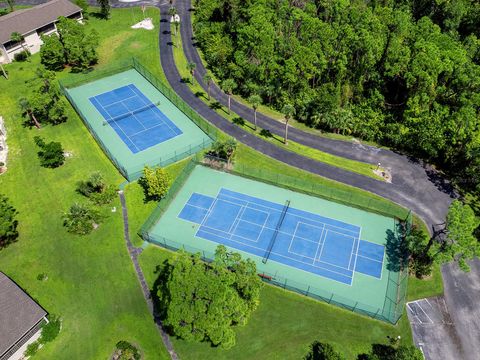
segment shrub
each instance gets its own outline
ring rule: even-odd
[[[25,358],[26,357],[30,357],[36,354],[40,346],[40,342],[36,341],[27,346],[27,348],[24,353]]]
[[[16,217],[18,213],[14,207],[10,203],[7,197],[1,194],[0,195],[0,250],[16,240],[18,236],[17,225],[18,227],[18,221]]]
[[[42,344],[53,341],[58,335],[61,329],[61,319],[55,315],[51,315],[49,318],[49,322],[42,327],[41,337],[40,335],[39,342]]]
[[[80,235],[85,235],[90,233],[94,229],[94,224],[98,224],[100,222],[101,218],[100,214],[94,209],[92,209],[86,205],[77,203],[74,203],[70,208],[68,212],[64,214],[63,219],[63,225],[67,228],[69,232],[74,233]]]
[[[26,60],[27,60],[30,55],[30,53],[29,52],[24,50],[24,51],[19,52],[14,54],[14,60],[17,61],[22,62]]]
[[[77,191],[83,195],[87,197],[94,203],[98,205],[108,204],[112,201],[116,194],[116,190],[114,186],[110,185],[107,185],[101,173],[99,172],[95,172],[85,181],[80,181],[77,186]]]
[[[113,359],[118,360],[137,360],[141,359],[141,356],[139,350],[135,346],[130,343],[126,341],[119,341],[116,345],[116,350]]]
[[[55,168],[60,166],[65,162],[64,151],[60,142],[54,142],[46,143],[43,139],[38,136],[37,135],[34,139],[37,146],[41,149],[38,154],[40,160],[41,166],[49,168]]]

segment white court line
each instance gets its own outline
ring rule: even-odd
[[[316,260],[319,253],[319,249],[321,252],[323,249],[323,244],[325,240],[326,232],[326,231],[325,227],[323,227],[319,238],[318,241],[317,249],[316,249],[313,260],[313,265],[314,265]],[[320,246],[322,246],[322,250],[320,250]],[[325,233],[325,237],[324,235]],[[323,242],[322,240],[323,238]]]
[[[100,106],[110,117],[110,119],[105,119],[105,117],[101,114],[105,121],[111,120],[111,122],[115,123],[120,130],[126,137],[128,140],[137,150],[139,152],[141,151],[136,145],[124,131],[118,124],[117,121],[113,120],[112,122],[112,117],[110,113],[100,104],[96,98],[93,99],[100,105]],[[116,132],[112,125],[109,124],[110,127]],[[121,140],[125,143],[125,142],[122,138]],[[128,147],[128,146],[126,143],[125,145]],[[118,134],[117,135],[120,137]]]
[[[357,257],[361,257],[365,259],[379,263],[383,263],[383,260],[381,261],[374,259],[358,254],[358,249],[357,252]]]
[[[151,100],[138,89],[135,86],[135,89],[132,89],[137,95],[140,99],[141,98],[144,103],[147,104],[140,94],[147,98],[150,103],[154,104]],[[169,127],[169,129],[175,133],[174,129],[165,121],[157,114],[155,114],[163,123]],[[162,114],[166,117],[173,123],[174,122],[170,119],[162,112]],[[134,90],[136,89],[141,93],[139,94]],[[175,126],[177,129],[179,128],[175,125]],[[129,86],[132,85],[134,84],[130,84]],[[159,110],[161,111],[160,108]],[[149,129],[151,129],[150,127]],[[142,125],[143,127],[143,124]]]
[[[278,256],[289,260],[295,262],[303,264],[329,272],[336,274],[348,279],[351,279],[351,277],[347,275],[319,266],[315,265],[283,255],[272,251],[272,253]],[[243,242],[237,241],[231,238],[230,241],[240,244],[245,247],[253,248],[261,251],[265,251],[265,249],[254,246]],[[295,267],[295,269],[303,271],[309,273],[313,273],[310,271]],[[207,233],[216,236],[220,236],[213,233],[205,230],[202,230]],[[203,239],[217,243],[219,243],[214,240],[210,240],[202,237]],[[340,281],[326,277],[330,280],[340,282]],[[288,264],[283,263],[285,266],[291,266]],[[342,282],[340,283],[351,286],[351,284],[346,284]],[[240,248],[241,251],[245,251],[244,249]],[[208,229],[207,225],[203,227]],[[259,256],[261,255],[256,255],[252,253],[252,255]],[[325,277],[327,276],[321,275],[319,275]],[[241,236],[237,236],[241,238]]]
[[[136,94],[132,95],[134,96],[130,96],[126,98],[121,99],[123,100],[116,101],[110,104],[104,106],[102,105],[103,108],[106,109],[106,107],[109,107],[116,104],[121,103],[123,104],[124,101],[127,100],[138,97],[138,95]],[[95,99],[97,96],[99,95],[95,96]]]
[[[317,226],[322,225],[325,227],[329,226],[338,229],[351,233],[358,234],[358,231],[350,230],[346,228],[334,225],[316,220],[303,216],[295,214],[289,213],[289,215],[297,218],[307,220],[315,223],[320,225],[312,225],[307,222],[303,222],[312,226]],[[326,219],[334,221],[341,222],[341,221],[330,218],[317,214],[305,210],[295,209],[304,212],[311,214],[313,216],[317,216],[322,217]],[[283,212],[281,210],[264,205],[252,202],[254,204],[261,207],[278,212]],[[230,197],[230,198],[242,201],[246,201],[246,200],[227,194],[222,194],[222,196]],[[344,234],[334,230],[331,230],[346,236],[355,237],[351,235]],[[355,226],[357,225],[345,223],[346,225]],[[222,188],[228,191],[233,191],[228,189]],[[253,197],[252,195],[248,197]],[[262,200],[264,199],[256,198]],[[263,201],[268,201],[267,199]],[[243,194],[247,196],[249,195]]]
[[[240,222],[241,216],[244,213],[246,206],[238,205],[236,206],[240,206],[240,210],[238,212],[236,217],[234,221],[230,227],[228,233],[230,233],[230,237],[234,235],[234,232],[238,226],[239,222]],[[232,228],[233,226],[233,230]]]

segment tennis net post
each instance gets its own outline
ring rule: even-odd
[[[266,251],[266,252],[262,260],[263,263],[266,264],[272,250],[277,237],[278,233],[286,215],[286,213],[290,205],[290,200],[287,200],[285,204],[276,227]]]

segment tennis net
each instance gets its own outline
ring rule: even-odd
[[[143,112],[152,108],[154,108],[161,104],[159,103],[161,102],[155,102],[157,103],[152,103],[134,110],[133,111],[129,111],[120,115],[105,120],[104,125],[113,122],[123,119],[127,117],[132,116],[141,112]]]
[[[262,260],[264,264],[267,262],[277,237],[278,233],[283,222],[290,204],[290,200],[287,200],[285,204],[276,227],[266,251],[266,252]]]

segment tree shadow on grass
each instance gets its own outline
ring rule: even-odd
[[[150,294],[152,301],[154,318],[156,323],[162,326],[169,335],[174,335],[169,327],[167,327],[163,324],[163,320],[166,318],[167,306],[170,300],[170,296],[168,290],[166,286],[168,278],[173,268],[172,264],[169,264],[168,260],[164,260],[161,265],[157,265],[154,272],[157,276],[152,288],[150,290]]]
[[[207,99],[205,92],[201,91],[196,91],[194,95],[198,98],[204,97],[202,98]]]
[[[387,269],[390,271],[397,272],[404,269],[408,264],[408,250],[407,243],[404,239],[405,229],[405,223],[398,221],[395,226],[394,231],[389,228],[386,232],[386,239],[387,241],[385,249],[387,257]]]

